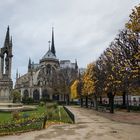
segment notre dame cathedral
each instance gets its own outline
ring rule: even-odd
[[[13,54],[12,56],[12,38],[10,37],[9,28],[8,26],[7,31],[4,44],[2,48],[0,48],[0,102],[9,102],[11,99],[11,91],[13,87],[13,83],[11,77],[11,72],[12,58]]]
[[[53,100],[62,101],[68,102],[69,101],[70,85],[77,77],[78,75],[78,67],[76,59],[74,63],[73,62],[72,64],[70,60],[60,60],[56,57],[56,53],[54,39],[54,31],[52,28],[52,39],[53,40],[49,41],[49,48],[45,55],[40,59],[39,63],[35,63],[30,60],[32,59],[29,59],[28,68],[28,72],[20,77],[18,73],[16,75],[16,80],[15,89],[19,90],[21,94],[22,99],[31,98],[35,101],[39,101],[41,99]],[[10,55],[9,58],[10,60],[12,55]]]

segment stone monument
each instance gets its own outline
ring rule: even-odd
[[[9,102],[10,102],[11,98],[11,91],[13,87],[13,83],[11,77],[11,73],[12,59],[13,55],[12,54],[12,37],[10,37],[9,26],[8,26],[5,39],[4,44],[2,48],[0,48],[0,103]]]

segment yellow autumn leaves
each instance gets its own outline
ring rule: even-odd
[[[75,80],[71,86],[71,99],[75,99],[78,98],[80,93],[78,93],[78,88],[79,80]]]
[[[95,91],[95,86],[94,75],[95,77],[94,73],[95,73],[94,69],[95,65],[92,63],[88,65],[86,70],[82,78],[82,84],[83,82],[82,91],[82,95],[89,95],[94,93]]]
[[[130,17],[130,19],[128,23],[126,23],[126,27],[134,32],[140,32],[140,3],[139,5],[135,7],[136,8],[132,10],[132,12],[129,17]]]
[[[95,73],[94,69],[95,65],[92,63],[88,65],[86,70],[82,76],[79,80],[75,80],[71,86],[71,98],[74,99],[78,98],[80,95],[85,96],[87,96],[94,93],[95,92],[95,88],[94,73]]]

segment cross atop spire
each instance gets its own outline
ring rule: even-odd
[[[50,47],[51,41],[49,40],[48,42],[49,46],[49,50],[50,52]]]
[[[54,42],[54,28],[52,26],[52,38],[51,47],[51,51],[56,57],[56,54]]]

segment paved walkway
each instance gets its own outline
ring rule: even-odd
[[[96,112],[92,110],[76,107],[69,107],[70,110],[75,114],[76,118],[76,124],[64,124],[52,126],[44,130],[31,132],[25,133],[20,135],[10,136],[0,137],[0,140],[140,140],[140,125],[130,124],[117,122],[115,121],[111,121],[111,120],[101,116],[101,114],[99,114]]]
[[[114,114],[101,112],[96,112],[95,110],[96,114],[97,114],[109,119],[115,121],[125,123],[133,124],[140,125],[140,111],[139,113],[131,112],[126,112],[126,110],[122,111],[115,111],[115,113]]]

